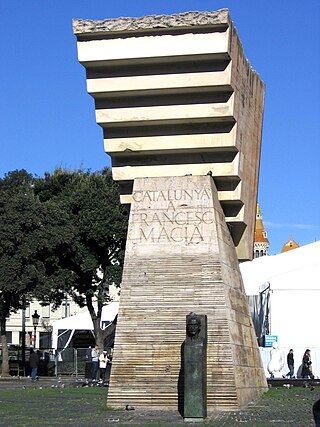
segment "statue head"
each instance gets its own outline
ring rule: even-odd
[[[278,343],[277,342],[273,342],[272,344],[272,348],[274,349],[278,349]]]
[[[198,336],[201,328],[201,322],[200,318],[196,314],[192,312],[187,317],[187,334],[190,338],[194,338]]]

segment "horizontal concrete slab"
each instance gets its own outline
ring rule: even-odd
[[[209,120],[212,118],[228,118],[233,117],[234,105],[234,95],[231,95],[228,101],[224,103],[202,104],[179,105],[138,107],[128,108],[102,109],[96,110],[96,122],[102,126],[107,125],[109,126],[130,123],[131,125],[135,123],[159,121],[187,121],[195,119],[204,119]]]
[[[123,96],[131,91],[147,92],[161,89],[164,94],[167,90],[171,90],[179,88],[191,88],[195,90],[202,87],[213,87],[226,86],[231,84],[231,63],[229,63],[226,69],[222,71],[197,73],[186,73],[155,75],[147,75],[124,77],[116,77],[93,79],[87,79],[87,91],[93,96],[101,96],[105,94],[108,96]]]
[[[127,138],[118,138],[104,139],[104,147],[106,152],[113,156],[118,153],[127,152],[151,153],[157,151],[165,152],[184,151],[182,152],[195,149],[204,149],[208,150],[216,148],[233,148],[236,144],[236,124],[229,133],[204,134],[176,135]]]
[[[116,181],[121,180],[132,180],[138,177],[160,177],[179,176],[183,176],[188,174],[195,175],[206,175],[211,170],[214,176],[239,176],[239,155],[237,154],[232,163],[212,163],[190,164],[168,165],[146,166],[139,166],[131,167],[133,166],[113,167],[112,169],[113,177]]]
[[[229,42],[229,28],[224,32],[219,32],[203,34],[189,34],[171,35],[149,36],[141,37],[94,40],[77,43],[78,49],[78,58],[80,63],[99,61],[107,61],[109,60],[160,57],[191,55],[213,53],[223,53],[228,52]]]

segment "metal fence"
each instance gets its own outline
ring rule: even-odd
[[[54,376],[67,375],[91,379],[91,370],[92,366],[91,357],[91,348],[66,348],[62,349],[51,349],[39,350],[40,358],[40,363],[38,373],[41,376]],[[30,375],[31,370],[29,364],[30,351],[28,348],[25,353],[25,364],[22,363],[22,359],[21,348],[16,347],[13,351],[10,347],[9,356],[9,367],[11,375],[21,375],[26,376]],[[0,367],[2,362],[1,347],[0,349]],[[107,372],[108,374],[111,368],[112,367],[108,363]],[[111,349],[109,347],[107,350],[110,355]]]
[[[54,363],[54,376],[63,375],[73,375],[77,377],[80,376],[88,377],[88,370],[90,373],[91,359],[91,348],[80,348],[76,349],[70,348],[64,349],[58,349],[52,354],[50,358]]]

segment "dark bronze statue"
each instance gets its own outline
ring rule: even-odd
[[[187,317],[186,324],[187,322],[187,340],[189,339],[192,341],[199,339],[199,335],[201,328],[201,320],[199,316],[192,312]]]
[[[184,346],[184,419],[192,421],[206,418],[207,409],[206,396],[207,392],[206,387],[207,380],[206,376],[207,354],[207,315],[201,315],[191,312],[186,318],[186,330],[187,334]]]

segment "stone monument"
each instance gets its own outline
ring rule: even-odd
[[[108,397],[108,405],[123,407],[128,404],[137,407],[176,410],[183,392],[179,384],[181,369],[181,347],[185,337],[185,316],[192,311],[207,316],[207,411],[240,409],[259,396],[267,386],[238,263],[252,257],[264,96],[264,85],[245,57],[237,34],[227,9],[215,12],[191,12],[177,15],[111,19],[103,21],[74,20],[73,28],[78,40],[78,58],[86,69],[88,92],[94,97],[97,123],[103,127],[105,150],[111,155],[113,178],[120,183],[121,202],[131,205],[114,355]]]

